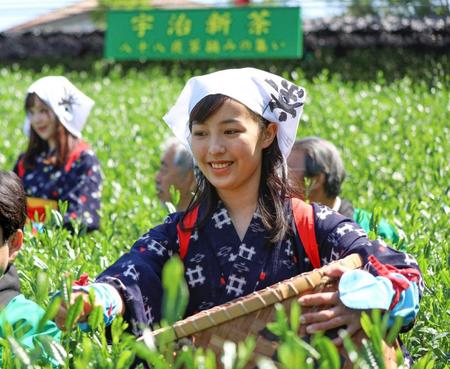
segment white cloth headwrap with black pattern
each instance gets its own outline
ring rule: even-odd
[[[79,138],[81,137],[81,132],[86,122],[88,116],[95,102],[83,93],[77,88],[66,78],[62,76],[48,76],[40,79],[33,83],[27,90],[27,94],[34,93],[48,106],[53,110],[60,122],[70,133]],[[30,123],[28,115],[25,120],[24,129],[26,135],[29,135]]]
[[[227,96],[243,104],[256,113],[262,116],[269,121],[278,124],[277,140],[280,150],[285,159],[288,156],[295,140],[299,121],[302,113],[306,94],[304,89],[274,74],[253,68],[224,70],[201,76],[191,78],[186,84],[175,104],[163,118],[178,138],[188,147],[190,142],[189,117],[192,110],[200,100],[209,95],[220,94]]]

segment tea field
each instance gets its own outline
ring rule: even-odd
[[[413,59],[410,63],[416,67],[399,73],[389,65],[378,64],[373,73],[365,73],[363,66],[357,64],[341,73],[338,67],[325,66],[304,72],[302,64],[260,64],[307,88],[308,98],[298,136],[316,135],[331,140],[341,150],[348,175],[342,194],[359,207],[374,211],[395,224],[404,239],[399,247],[415,256],[418,260],[426,282],[426,291],[422,300],[420,314],[414,329],[402,337],[413,357],[422,359],[415,368],[448,368],[450,356],[450,182],[450,63],[445,55],[421,62]],[[12,168],[19,153],[25,149],[27,140],[22,131],[24,116],[23,101],[27,87],[37,78],[47,75],[65,75],[96,102],[84,132],[85,139],[91,143],[101,162],[105,180],[104,184],[101,231],[75,238],[55,225],[36,237],[27,235],[26,244],[16,262],[25,295],[47,308],[50,293],[85,271],[93,277],[128,250],[139,236],[164,219],[166,211],[158,202],[154,181],[160,159],[161,145],[170,134],[162,118],[176,98],[187,78],[198,73],[216,70],[202,65],[114,65],[99,60],[79,68],[66,67],[61,64],[34,66],[16,64],[0,66],[0,169]],[[136,344],[132,338],[122,333],[122,326],[116,323],[112,330],[112,344],[108,345],[101,329],[86,334],[76,330],[65,333],[61,346],[52,348],[63,367],[84,368],[129,368],[136,353],[158,368],[180,367],[180,362],[173,363],[173,357]],[[12,343],[4,341],[4,367],[35,367],[39,364]],[[183,351],[185,368],[213,368],[211,356]],[[250,340],[233,361],[233,346],[228,347],[227,368],[241,368],[241,361],[252,346]],[[285,368],[292,368],[304,358],[287,349]],[[315,357],[323,368],[336,368],[335,358]],[[324,351],[319,340],[315,353],[320,356]],[[273,368],[273,363],[266,360],[260,367]],[[282,339],[289,346],[288,335]],[[360,63],[371,63],[370,59],[364,59]],[[305,365],[312,368],[311,358]],[[9,350],[16,354],[13,360]]]

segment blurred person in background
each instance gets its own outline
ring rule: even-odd
[[[176,138],[171,138],[166,142],[161,161],[161,165],[156,177],[156,185],[158,197],[168,208],[170,212],[183,211],[187,208],[192,198],[196,185],[194,171],[194,164],[191,152]],[[174,190],[179,192],[179,199],[177,203],[173,205],[173,200],[170,189],[172,185]]]
[[[59,200],[68,202],[67,212],[64,216],[64,224],[67,228],[72,229],[72,220],[81,222],[82,227],[89,231],[98,229],[100,220],[99,213],[101,197],[102,177],[99,161],[90,147],[82,138],[81,132],[95,102],[80,91],[67,79],[61,76],[48,76],[40,79],[32,84],[27,91],[25,98],[25,105],[26,116],[24,130],[29,139],[28,146],[25,152],[20,155],[13,170],[21,179],[27,196],[28,216],[37,225],[45,221],[45,207],[57,209]]]
[[[367,232],[375,227],[377,235],[393,244],[399,243],[399,236],[395,228],[384,219],[380,219],[376,225],[373,224],[375,220],[372,213],[362,209],[353,207],[353,204],[349,200],[340,198],[341,188],[346,176],[344,165],[339,152],[333,143],[318,137],[306,137],[295,142],[288,160],[289,174],[292,185],[310,201],[325,205],[347,217],[352,219],[356,222]]]

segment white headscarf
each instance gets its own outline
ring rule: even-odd
[[[280,150],[285,160],[290,152],[295,140],[299,121],[302,113],[306,94],[304,89],[276,75],[254,68],[241,68],[224,70],[201,76],[191,78],[186,84],[175,104],[163,118],[178,138],[188,147],[190,142],[189,117],[192,110],[200,100],[209,95],[220,94],[227,96],[243,104],[269,121],[278,124],[277,140]]]
[[[27,94],[34,93],[47,105],[52,109],[61,123],[70,133],[79,138],[81,137],[81,132],[86,122],[88,116],[95,102],[83,93],[77,88],[66,78],[62,76],[48,76],[40,79],[33,83],[27,90]],[[29,135],[30,127],[30,123],[28,115],[25,120],[24,129],[26,135]]]

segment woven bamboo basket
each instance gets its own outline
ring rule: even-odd
[[[267,323],[274,321],[275,305],[280,302],[288,312],[292,302],[300,296],[311,292],[336,290],[337,284],[324,275],[323,267],[294,277],[243,297],[201,312],[180,321],[169,327],[165,327],[151,332],[157,343],[162,345],[188,338],[195,347],[201,347],[210,349],[216,353],[217,359],[223,354],[223,345],[225,341],[231,341],[237,343],[245,340],[248,336],[253,335],[256,339],[256,343],[253,358],[245,368],[256,368],[256,357],[261,356],[276,358],[277,341],[266,329]],[[345,266],[350,269],[356,269],[362,267],[362,261],[359,255],[354,254],[335,262]],[[396,356],[395,347],[390,348],[385,346],[385,360],[387,369],[396,369],[395,360]],[[363,333],[356,335],[356,344],[364,337]],[[348,359],[344,364],[343,368],[352,368]],[[304,313],[312,309],[302,309]],[[221,364],[218,359],[217,364],[220,369]]]

